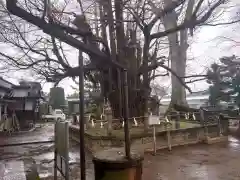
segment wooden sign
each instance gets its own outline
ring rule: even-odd
[[[155,115],[149,115],[148,120],[149,125],[156,125],[160,124],[159,116]]]

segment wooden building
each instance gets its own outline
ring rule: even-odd
[[[0,109],[1,114],[0,117],[2,120],[2,117],[6,115],[10,117],[14,114],[16,114],[16,116],[19,122],[20,126],[20,128],[25,128],[23,127],[29,126],[30,123],[35,123],[39,118],[39,107],[40,101],[42,97],[42,91],[41,84],[37,82],[23,81],[19,82],[19,85],[15,85],[7,81],[2,78],[0,78],[0,89],[1,101]]]
[[[79,114],[79,105],[80,101],[78,97],[67,97],[66,101],[67,100],[68,111],[68,115],[75,114]],[[84,108],[86,109],[88,106],[90,102],[89,94],[86,91],[84,94],[84,104],[85,104]]]
[[[186,99],[189,107],[192,108],[199,109],[200,107],[208,105],[209,94],[208,90],[204,90],[204,91],[195,92],[190,94],[187,94]],[[167,110],[171,100],[171,95],[166,95],[168,96],[164,96],[160,101],[161,104],[160,109],[160,113],[164,114],[166,110]]]

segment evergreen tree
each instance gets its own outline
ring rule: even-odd
[[[218,106],[221,101],[226,102],[230,104],[234,104],[240,107],[240,62],[239,58],[233,55],[234,56],[220,58],[220,63],[218,64],[214,63],[211,67],[207,74],[208,79],[207,82],[212,85],[209,88],[210,95],[209,97],[209,101],[211,105]]]
[[[60,87],[54,87],[50,89],[50,96],[49,103],[52,107],[54,109],[62,109],[65,105],[66,104],[65,101],[65,96],[64,89]]]

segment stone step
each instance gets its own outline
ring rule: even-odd
[[[226,136],[218,136],[220,137],[215,137],[213,138],[207,137],[206,142],[208,144],[213,144],[223,142],[228,142],[228,137]]]
[[[24,161],[0,161],[0,180],[40,180],[39,176],[38,175],[37,169],[34,162],[29,164]]]

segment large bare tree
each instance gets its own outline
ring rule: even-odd
[[[103,0],[93,1],[69,0],[52,2],[50,1],[25,1],[18,4],[36,18],[30,17],[27,19],[29,23],[24,23],[18,18],[9,14],[5,11],[2,11],[3,17],[3,21],[7,22],[2,29],[1,34],[1,40],[5,43],[7,47],[13,47],[17,55],[7,51],[0,53],[4,62],[13,67],[19,69],[30,69],[40,76],[46,78],[47,81],[58,82],[67,77],[75,77],[79,75],[79,68],[77,64],[78,52],[79,49],[91,55],[88,56],[83,55],[86,65],[85,77],[94,82],[100,84],[103,96],[109,99],[115,117],[122,117],[122,107],[121,100],[123,89],[122,76],[119,69],[111,66],[104,65],[99,59],[111,59],[111,61],[105,61],[105,63],[113,61],[127,68],[128,72],[129,100],[130,116],[143,116],[148,110],[148,102],[151,91],[150,84],[156,77],[167,75],[169,71],[172,75],[172,89],[173,97],[180,96],[181,102],[174,100],[174,103],[182,104],[185,96],[185,88],[191,91],[184,81],[185,75],[187,40],[186,36],[189,28],[191,33],[197,25],[204,24],[211,16],[221,4],[226,2],[223,0],[212,0],[211,2],[206,0],[190,1],[185,0],[171,1],[166,1],[158,0],[154,1],[140,0]],[[169,66],[167,55],[164,52],[166,45],[166,40],[169,41],[171,62]],[[30,25],[34,22],[39,21],[34,25],[45,27],[44,31],[51,35],[44,35],[37,26]],[[77,51],[72,49],[67,44],[78,48]],[[178,17],[180,13],[187,14],[183,17]],[[179,44],[179,36],[182,37]],[[61,39],[62,41],[57,40],[56,37]],[[60,34],[60,30],[65,33]]]
[[[239,22],[239,18],[233,19],[224,20],[222,15],[228,11],[233,4],[229,0],[228,3],[230,3],[226,5],[227,1],[210,1],[206,2],[202,0],[202,1],[193,0],[189,0],[184,2],[180,8],[169,13],[161,19],[165,29],[170,29],[176,27],[180,24],[187,22],[190,18],[196,18],[196,19],[200,16],[204,15],[203,21],[199,23],[195,26],[191,28],[186,28],[176,32],[167,35],[169,43],[169,51],[171,63],[171,69],[175,71],[178,76],[181,77],[191,78],[194,76],[186,76],[187,55],[187,51],[189,46],[189,42],[188,40],[189,36],[193,36],[194,30],[200,26],[207,25],[211,26],[222,25],[226,25],[233,24]],[[186,93],[185,89],[175,76],[172,76],[171,80],[172,84],[172,93],[170,107],[171,104],[183,106],[187,106],[186,97]],[[163,3],[157,6],[152,1],[148,1],[152,8],[156,15],[160,11],[165,7],[174,2],[173,0],[163,0]],[[213,8],[216,10],[209,15],[203,13],[206,12],[206,9],[210,9]],[[197,75],[196,77],[201,77],[201,75]],[[215,9],[217,5],[218,9]]]

